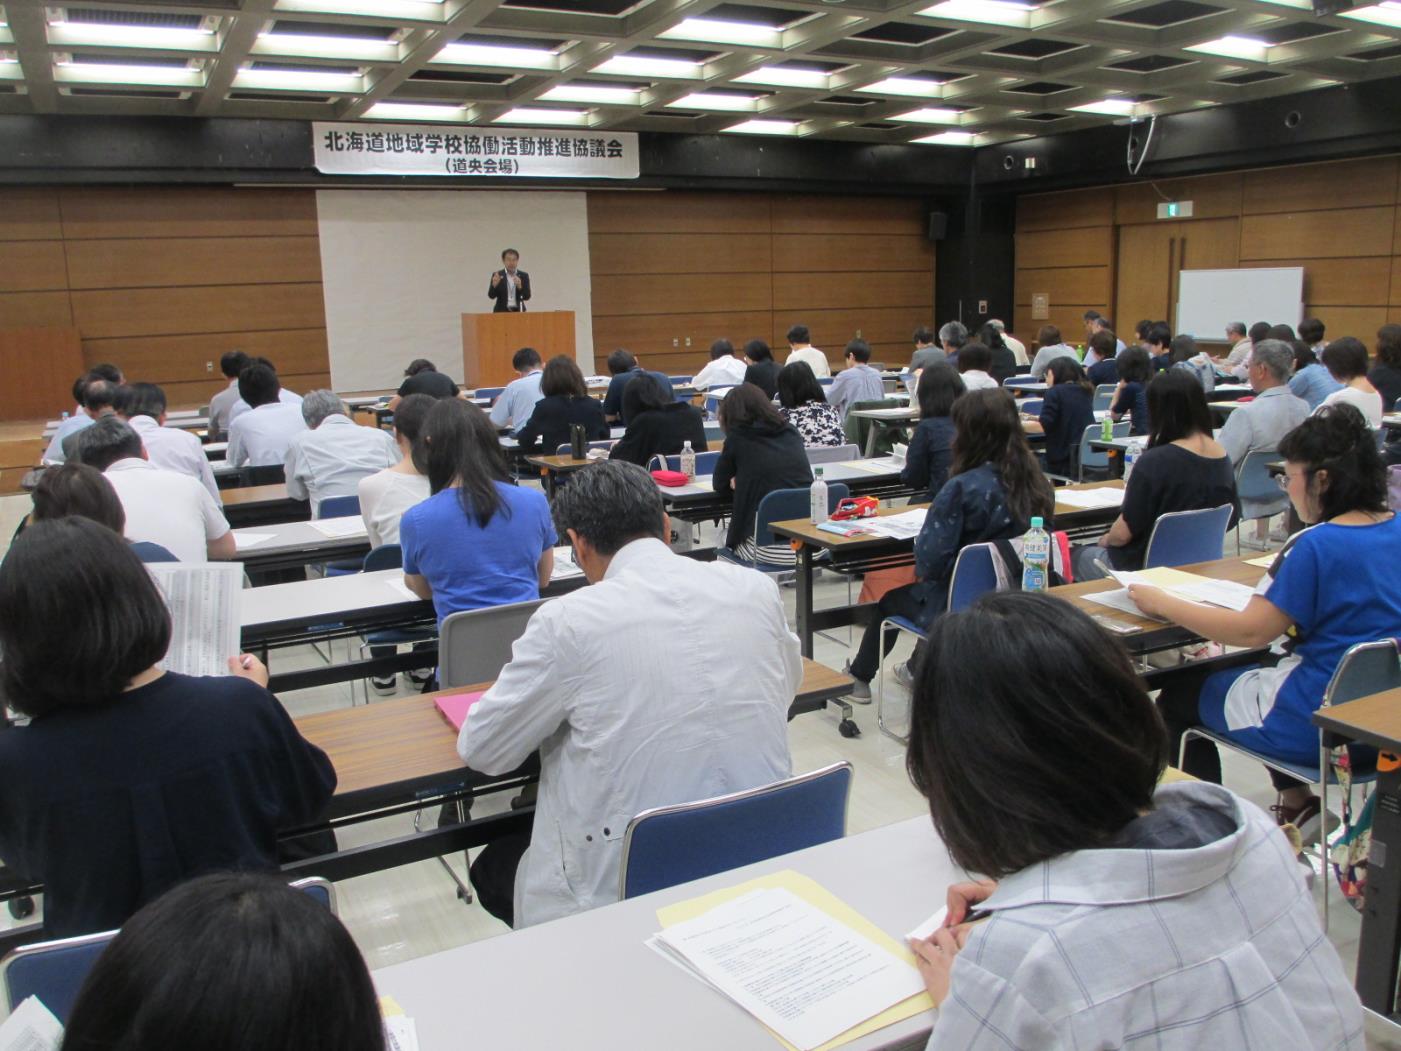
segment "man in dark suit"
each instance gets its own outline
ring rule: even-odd
[[[519,253],[514,249],[508,249],[502,252],[503,269],[493,272],[488,290],[488,297],[496,301],[492,312],[524,312],[526,303],[531,297],[530,277],[527,273],[518,269]]]

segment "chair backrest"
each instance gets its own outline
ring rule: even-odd
[[[546,599],[453,613],[444,620],[440,628],[438,679],[441,687],[447,689],[495,680],[510,659],[513,643],[523,635],[530,618]]]
[[[810,488],[796,488],[772,491],[762,498],[757,510],[754,542],[758,547],[783,543],[786,539],[775,536],[770,529],[771,523],[809,517],[810,511]],[[845,483],[833,482],[828,484],[828,514],[832,512],[839,501],[849,495],[849,487]]]
[[[1230,504],[1214,508],[1166,513],[1158,518],[1150,535],[1145,556],[1145,569],[1160,566],[1178,566],[1223,558],[1225,536],[1233,510]]]
[[[819,377],[818,380],[819,385],[826,387],[830,387],[834,381],[834,377],[830,376],[825,377]]]
[[[315,518],[329,518],[347,517],[360,514],[360,503],[358,495],[346,495],[348,496],[329,497],[320,501],[316,508]]]
[[[1401,687],[1401,642],[1395,639],[1385,639],[1377,641],[1357,644],[1349,648],[1338,665],[1325,691],[1323,705],[1341,704],[1367,696]]]
[[[620,898],[629,898],[844,837],[853,766],[845,761],[759,788],[710,799],[647,810],[631,819],[624,837],[619,890]]]
[[[1094,411],[1107,411],[1111,406],[1117,388],[1117,384],[1099,384],[1095,389],[1093,398],[1092,407]]]
[[[483,387],[477,388],[473,396],[476,398],[494,399],[504,391],[505,387]]]
[[[36,943],[19,947],[0,960],[0,979],[11,1013],[25,998],[36,996],[59,1022],[66,1025],[80,989],[89,972],[106,946],[116,936],[117,930]]]
[[[860,448],[854,444],[845,444],[837,446],[806,446],[805,451],[810,465],[851,461],[860,458]]]
[[[270,464],[268,465],[247,465],[242,468],[243,484],[249,486],[253,486],[285,483],[285,469],[283,464]]]
[[[332,883],[321,877],[307,877],[292,882],[288,885],[293,889],[304,893],[328,908],[332,915],[338,915],[338,907],[335,889]]]
[[[1044,403],[1044,399],[1038,398],[1027,398],[1020,401],[1017,406],[1019,412],[1026,415],[1039,416]]]
[[[611,439],[605,439],[601,440],[588,441],[586,448],[590,450],[602,448],[603,449],[610,449],[615,442]],[[572,445],[569,443],[562,443],[556,447],[555,455],[569,455],[572,451]]]
[[[1248,453],[1238,466],[1236,473],[1237,495],[1242,502],[1269,506],[1282,511],[1288,504],[1290,498],[1279,488],[1267,465],[1280,460],[1278,450],[1259,450]]]
[[[1079,448],[1079,463],[1082,468],[1088,467],[1102,469],[1107,469],[1109,461],[1109,454],[1107,450],[1093,450],[1089,443],[1100,438],[1102,431],[1102,425],[1097,423],[1087,427],[1082,436]],[[1126,419],[1122,422],[1113,424],[1112,432],[1113,438],[1128,438],[1130,433],[1131,421]]]
[[[364,558],[363,568],[364,572],[370,572],[401,568],[403,563],[401,544],[385,544],[371,550]]]
[[[696,452],[696,476],[704,476],[713,474],[715,465],[720,454],[718,450],[713,450],[702,452]],[[680,458],[679,453],[665,456],[659,453],[653,456],[648,466],[648,470],[663,470],[680,471]]]
[[[965,546],[959,551],[951,576],[948,593],[948,612],[957,612],[966,608],[984,594],[996,590],[998,584],[995,561],[995,546],[989,542]]]
[[[1029,374],[1015,374],[1004,379],[1003,385],[1009,387],[1021,386],[1028,384],[1044,382]]]

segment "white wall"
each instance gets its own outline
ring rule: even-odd
[[[316,191],[332,385],[339,392],[398,387],[404,367],[414,358],[427,357],[455,379],[462,380],[461,313],[490,311],[492,304],[486,294],[491,272],[500,267],[500,251],[512,246],[521,252],[521,268],[531,275],[531,310],[573,309],[576,316],[576,355],[586,374],[592,371],[593,354],[586,198],[584,192],[371,189]],[[553,348],[538,347],[547,361]]]

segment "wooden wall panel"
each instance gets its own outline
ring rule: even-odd
[[[618,191],[590,191],[587,196],[587,210],[590,235],[626,232],[633,233],[749,233],[766,236],[770,228],[770,198],[762,195]]]
[[[1391,271],[1389,304],[1401,308],[1401,258],[1393,258],[1391,262]]]
[[[1244,216],[1241,225],[1241,260],[1265,260],[1294,258],[1303,255],[1314,258],[1329,258],[1392,255],[1393,246],[1394,206],[1381,207],[1343,208],[1314,211]]]
[[[1347,335],[1358,337],[1370,350],[1374,344],[1376,331],[1389,320],[1389,310],[1386,305],[1347,307],[1317,305],[1310,303],[1305,306],[1305,316],[1317,316],[1325,322],[1327,338],[1331,340]]]
[[[125,239],[74,241],[67,248],[70,288],[85,289],[221,285],[237,283],[302,283],[322,280],[318,237],[258,237],[244,238]]]
[[[772,267],[775,272],[808,273],[826,271],[850,271],[854,269],[870,269],[873,279],[890,270],[918,271],[925,274],[932,272],[934,254],[933,245],[921,236],[886,234],[775,234],[772,239]]]
[[[1041,231],[1018,232],[1015,241],[1017,268],[1104,266],[1113,258],[1112,226]]]
[[[1099,189],[1093,189],[1021,197],[1017,198],[1016,227],[1018,232],[1112,225],[1114,218],[1114,195]]]
[[[1244,173],[1243,214],[1278,213],[1333,209],[1344,203],[1351,208],[1393,204],[1397,201],[1398,159],[1394,156],[1331,163],[1292,166]]]
[[[592,278],[592,297],[594,314],[608,316],[647,314],[769,310],[773,299],[773,274],[755,273],[661,274],[599,275]]]
[[[300,284],[216,286],[188,288],[137,289],[113,291],[88,290],[72,292],[75,322],[86,338],[188,334],[198,332],[239,332],[301,328],[324,328],[325,322],[321,282]]]
[[[1302,258],[1282,260],[1246,261],[1242,265],[1248,267],[1303,267],[1305,271],[1304,296],[1306,302],[1321,306],[1385,304],[1388,300],[1391,265],[1390,258],[1365,257],[1361,258]]]
[[[254,237],[267,236],[318,236],[315,191],[298,189],[199,187],[172,187],[128,188],[64,188],[58,191],[66,240],[116,238]]]
[[[1110,268],[1106,265],[1097,267],[1074,267],[1019,269],[1016,273],[1015,304],[1030,306],[1033,294],[1048,293],[1051,303],[1063,305],[1079,305],[1085,308],[1097,304],[1108,304],[1110,297]]]
[[[167,382],[161,384],[171,405],[186,407],[207,406],[211,397],[226,385],[220,378],[203,380]],[[280,380],[286,388],[300,394],[316,389],[331,389],[329,372],[324,371],[312,373],[288,373],[279,369]]]
[[[933,291],[933,280],[930,271],[906,271],[890,271],[874,274],[870,271],[814,273],[777,273],[773,275],[772,305],[775,311],[793,312],[807,309],[816,303],[836,308],[922,308],[927,314]]]
[[[65,290],[59,291],[0,294],[0,329],[40,327],[65,327],[73,324],[73,317],[69,293]]]
[[[57,189],[49,188],[8,187],[0,189],[0,241],[39,240],[60,240],[62,233]]]
[[[60,241],[33,241],[0,242],[0,292],[15,292],[60,290],[68,287],[64,255],[64,244]]]
[[[590,235],[590,270],[594,275],[649,274],[755,273],[770,271],[769,243],[765,238],[753,239],[723,234],[647,234],[613,233]]]
[[[811,309],[792,319],[808,326],[813,344],[823,350],[833,362],[840,362],[844,357],[845,343],[858,336],[874,346],[878,344],[896,344],[913,348],[911,337],[915,326],[909,324],[907,313],[900,311],[870,310]],[[786,333],[790,322],[775,314],[771,345],[780,361],[786,357]]]
[[[79,332],[70,327],[19,329],[0,331],[0,375],[23,378],[23,382],[0,382],[0,419],[16,419],[52,417],[70,406],[72,378],[83,370]]]
[[[831,197],[796,195],[775,197],[772,201],[772,233],[776,235],[792,234],[805,235],[881,235],[908,236],[913,233],[927,235],[928,211],[920,201],[903,198],[846,198],[835,208]]]
[[[693,358],[696,371],[708,360],[708,347],[716,338],[728,338],[738,347],[751,338],[767,338],[771,327],[771,312],[757,311],[598,317],[594,317],[595,355],[600,364],[614,348],[623,347],[639,355],[652,355],[656,353],[672,353]],[[684,344],[688,337],[692,342],[688,349]]]
[[[1239,172],[1195,178],[1145,181],[1115,187],[1115,222],[1120,225],[1139,223],[1172,222],[1157,219],[1157,206],[1165,197],[1169,200],[1192,200],[1194,220],[1239,216],[1241,208],[1243,177]]]
[[[325,373],[328,356],[326,330],[319,327],[293,330],[88,339],[82,341],[86,362],[117,361],[131,374],[155,383],[194,382],[209,381],[221,385],[225,382],[219,370],[219,359],[226,351],[237,350],[274,361],[283,376]]]

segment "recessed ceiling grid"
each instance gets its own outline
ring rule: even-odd
[[[735,132],[874,141],[977,145],[1401,74],[1401,0],[1316,18],[1307,0],[547,0],[99,0],[62,5],[7,0],[0,13],[0,113],[143,114],[557,125],[626,130]]]

